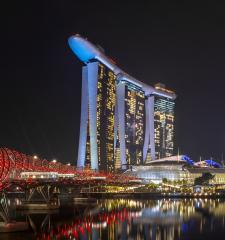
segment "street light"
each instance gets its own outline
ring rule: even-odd
[[[58,161],[55,159],[53,159],[52,162],[55,163]]]
[[[36,155],[33,156],[34,159],[38,159],[38,156]]]
[[[71,164],[69,163],[67,163],[67,166],[71,166]]]

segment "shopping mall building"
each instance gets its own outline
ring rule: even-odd
[[[209,181],[210,183],[219,184],[225,184],[225,171],[224,167],[217,163],[212,160],[206,160],[199,162],[193,162],[191,159],[184,155],[174,156],[160,159],[156,160],[144,165],[134,165],[124,173],[130,175],[135,176],[143,180],[143,182],[149,182],[160,183],[164,180],[173,181],[183,180],[190,184],[194,183],[195,179],[202,176],[207,173],[210,173],[213,177]]]

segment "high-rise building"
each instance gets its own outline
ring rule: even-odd
[[[82,167],[90,163],[93,169],[108,171],[114,171],[115,164],[114,161],[114,123],[115,113],[116,93],[115,95],[116,87],[116,80],[115,75],[112,71],[102,64],[98,62],[92,62],[83,67],[82,98],[81,121],[79,150],[77,166]]]
[[[155,99],[154,104],[154,116],[155,138],[155,153],[156,159],[172,156],[173,155],[174,145],[174,108],[175,104],[173,99],[170,99],[165,97],[159,96],[155,96],[154,99]],[[165,88],[165,85],[161,84],[156,84],[155,87],[157,89],[171,94],[175,93]]]
[[[125,88],[125,130],[126,152],[126,157],[127,163],[132,165],[136,164],[140,164],[143,163],[143,153],[144,135],[145,113],[145,98],[144,91],[138,87],[133,84],[127,84]]]
[[[173,152],[174,105],[174,100],[176,96],[173,92],[168,90],[162,85],[156,85],[155,88],[148,85],[134,78],[122,70],[97,47],[78,35],[69,38],[69,45],[78,58],[85,63],[82,75],[82,95],[81,118],[79,148],[77,166],[82,168],[86,164],[90,164],[91,168],[98,170],[112,171],[116,168],[126,169],[128,165],[135,165],[145,163],[160,157],[171,156]]]
[[[118,147],[120,154],[118,157],[126,158],[121,162],[125,162],[126,165],[130,165],[139,164],[143,163],[143,153],[144,135],[145,113],[145,98],[144,91],[138,86],[134,84],[125,81],[121,81],[117,86],[117,97],[118,101],[117,107],[118,109],[116,113],[116,118],[118,118],[118,125],[117,130],[118,128],[117,137],[116,152],[118,152]]]

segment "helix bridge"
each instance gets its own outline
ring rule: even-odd
[[[94,184],[99,180],[103,181],[107,183],[112,183],[125,184],[134,178],[119,174],[106,173],[98,171],[98,172],[88,169],[85,170],[81,169],[76,169],[76,167],[68,164],[63,164],[59,162],[51,161],[28,155],[19,152],[8,148],[0,148],[0,192],[7,189],[13,184],[17,184],[22,186],[24,184],[40,184],[40,182],[56,182],[62,184],[77,184],[81,185],[90,184]]]

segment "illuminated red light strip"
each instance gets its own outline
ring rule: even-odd
[[[20,173],[24,171],[45,172],[50,172],[54,171],[54,170],[60,174],[75,174],[76,181],[80,181],[83,183],[89,183],[90,181],[94,182],[95,180],[91,179],[91,177],[105,177],[105,183],[113,183],[118,182],[122,183],[123,182],[125,183],[134,178],[130,177],[113,174],[107,174],[102,172],[84,171],[80,171],[75,169],[75,167],[59,163],[55,164],[44,159],[36,159],[32,156],[26,155],[17,151],[6,148],[0,148],[0,191],[7,186],[7,182],[13,174],[13,180],[19,180]],[[31,178],[26,181],[31,182]]]

